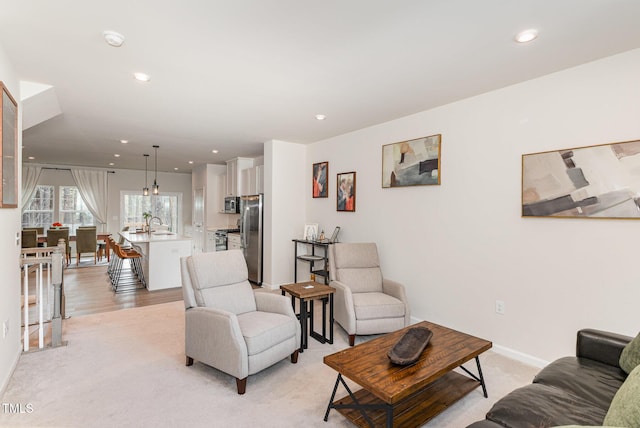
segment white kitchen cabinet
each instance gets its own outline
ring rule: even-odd
[[[259,165],[255,167],[256,171],[256,194],[264,193],[264,165]]]
[[[242,172],[244,169],[253,167],[253,159],[249,158],[236,158],[231,160],[227,161],[226,188],[226,196],[240,196],[242,193]]]
[[[240,234],[234,233],[229,233],[227,236],[227,246],[228,250],[239,249],[241,249],[241,241]]]
[[[264,193],[264,166],[260,165],[250,168],[244,169],[242,172],[242,191],[241,195],[255,195],[260,193]]]

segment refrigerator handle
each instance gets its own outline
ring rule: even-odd
[[[243,212],[242,210],[241,217],[241,231],[240,235],[241,239],[241,248],[243,249],[247,248],[248,242],[247,243],[248,240],[246,236],[247,234],[247,223],[248,213],[245,206]]]

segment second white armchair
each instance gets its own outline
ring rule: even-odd
[[[397,282],[382,277],[376,243],[337,243],[329,246],[330,254],[329,258],[331,265],[330,271],[331,285],[336,289],[335,300],[335,319],[346,331],[349,336],[349,345],[354,346],[356,335],[367,335],[393,332],[410,324],[410,307],[407,300],[404,286]]]

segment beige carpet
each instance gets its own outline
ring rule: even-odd
[[[246,395],[237,395],[235,382],[232,377],[199,363],[187,368],[184,363],[184,305],[181,301],[165,304],[98,314],[74,317],[65,321],[64,339],[69,342],[67,346],[23,355],[2,399],[2,403],[29,405],[33,411],[20,414],[10,414],[0,411],[0,426],[23,427],[344,427],[353,426],[334,410],[326,423],[323,418],[337,373],[322,363],[323,356],[347,347],[345,332],[337,325],[334,345],[321,344],[312,339],[295,366],[287,359],[258,374],[249,377]],[[488,387],[489,399],[483,398],[480,387],[426,425],[430,427],[463,427],[483,417],[494,401],[513,389],[530,382],[537,370],[490,351],[480,357]]]

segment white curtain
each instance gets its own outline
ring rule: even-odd
[[[22,183],[22,198],[21,196],[22,209],[23,213],[28,206],[29,202],[33,196],[37,185],[38,180],[42,170],[42,167],[36,166],[29,166],[23,164]]]
[[[94,217],[97,223],[102,224],[102,231],[104,231],[104,226],[107,220],[107,209],[108,193],[107,176],[108,174],[106,170],[88,170],[71,168],[71,173],[78,188],[79,192],[87,207]]]

